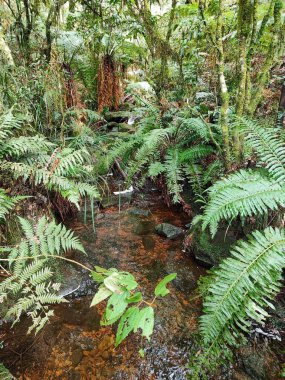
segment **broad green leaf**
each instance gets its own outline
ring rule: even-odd
[[[166,287],[167,284],[171,281],[175,279],[177,275],[176,273],[172,273],[163,278],[157,285],[154,292],[156,297],[160,296],[164,297],[165,296],[168,294],[169,294],[169,290]]]
[[[122,316],[119,323],[116,336],[116,344],[115,342],[116,347],[122,342],[135,327],[138,321],[139,315],[140,315],[140,311],[137,307],[133,306],[128,309]]]
[[[97,305],[99,303],[109,297],[112,293],[111,291],[104,286],[102,287],[100,287],[98,291],[95,295],[91,303],[90,307]]]
[[[125,292],[121,294],[113,293],[112,295],[109,299],[106,307],[102,322],[104,325],[108,325],[113,323],[120,318],[120,317],[124,312],[127,307],[128,303],[126,302],[126,298],[130,296],[130,292]]]
[[[136,292],[136,293],[127,299],[127,301],[128,303],[139,302],[142,300],[142,296],[141,292]]]
[[[154,311],[152,307],[148,306],[140,310],[139,316],[138,317],[138,321],[134,330],[136,333],[138,329],[142,329],[142,336],[145,336],[149,341],[151,334],[152,336],[154,325]]]
[[[128,290],[132,290],[136,288],[138,285],[136,281],[135,280],[134,276],[129,273],[125,272],[121,272],[118,277],[120,285]]]
[[[108,270],[99,266],[95,266],[95,268],[96,272],[101,273],[107,273],[108,271]]]
[[[135,289],[138,285],[134,277],[130,273],[124,272],[114,272],[104,280],[104,282],[105,286],[113,292],[120,293],[121,293],[125,290],[131,290]]]
[[[123,293],[123,290],[121,286],[120,287],[120,282],[118,276],[119,274],[116,272],[115,272],[111,274],[111,275],[104,279],[104,283],[107,288],[113,292],[118,293],[118,294]]]
[[[100,283],[102,283],[103,282],[105,277],[101,274],[94,271],[92,271],[91,275],[95,282]]]

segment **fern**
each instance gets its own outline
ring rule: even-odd
[[[203,213],[203,230],[209,225],[212,236],[216,233],[219,222],[223,220],[231,221],[238,216],[242,218],[257,215],[266,215],[269,210],[276,211],[281,207],[285,207],[285,192],[283,187],[273,179],[257,171],[247,170],[249,171],[242,170],[229,176],[217,182],[209,189],[209,201]]]
[[[179,202],[180,198],[180,193],[182,192],[183,188],[182,182],[183,182],[182,172],[178,156],[178,151],[177,149],[173,149],[168,151],[165,158],[165,164],[164,164],[166,175],[167,187],[170,194],[173,195],[173,202],[175,203]]]
[[[25,198],[26,197],[20,196],[14,197],[10,197],[6,194],[5,190],[1,189],[0,190],[0,221],[3,221],[9,212],[13,209],[17,202]]]
[[[34,328],[37,333],[49,319],[53,312],[49,309],[49,305],[64,302],[64,299],[58,296],[59,284],[52,284],[53,273],[48,266],[48,259],[54,257],[58,257],[61,253],[72,249],[84,252],[83,247],[74,233],[61,224],[57,224],[53,221],[49,223],[46,217],[42,217],[36,224],[20,217],[19,220],[24,236],[17,246],[6,248],[2,251],[9,254],[7,259],[0,258],[0,261],[8,260],[10,276],[0,283],[0,291],[2,302],[8,299],[10,296],[17,297],[17,301],[7,311],[5,318],[13,318],[13,324],[19,321],[22,315],[26,314],[32,318],[32,324],[29,330],[30,333]]]
[[[248,241],[241,241],[231,250],[231,257],[223,261],[217,269],[213,272],[211,281],[204,303],[204,314],[200,319],[200,330],[205,348],[203,353],[198,359],[198,371],[203,366],[212,365],[226,349],[226,345],[235,346],[242,342],[244,337],[248,332],[252,319],[262,324],[269,315],[267,309],[272,307],[271,301],[281,288],[282,271],[285,266],[284,250],[285,246],[285,231],[269,227],[262,232],[256,231],[249,236]]]
[[[0,121],[0,158],[2,158],[0,168],[4,171],[9,171],[16,178],[22,178],[25,182],[28,181],[31,185],[42,186],[48,191],[53,191],[61,194],[61,196],[73,203],[79,208],[79,203],[82,198],[87,196],[92,199],[100,197],[96,186],[85,182],[84,178],[89,178],[90,168],[85,164],[89,162],[90,155],[85,148],[76,150],[69,148],[61,149],[42,136],[21,136],[17,137],[13,136],[14,130],[21,125],[21,121],[12,115],[12,110],[3,115]]]
[[[250,146],[255,150],[258,155],[260,162],[265,165],[266,169],[271,173],[272,177],[281,182],[285,180],[285,144],[278,135],[278,130],[266,128],[264,128],[259,125],[254,121],[248,120],[244,118],[240,118],[237,123],[238,123],[246,137],[246,139]]]
[[[144,137],[143,143],[136,153],[134,161],[128,168],[128,174],[129,178],[133,178],[134,175],[138,172],[157,155],[159,149],[163,148],[162,147],[174,132],[174,128],[172,127],[162,129],[158,128],[151,131]]]
[[[3,364],[1,362],[0,367],[0,379],[3,380],[14,380],[15,378]]]
[[[182,163],[193,162],[201,159],[207,156],[212,153],[213,153],[214,149],[210,146],[204,145],[195,145],[191,147],[184,150],[179,153],[179,161]]]

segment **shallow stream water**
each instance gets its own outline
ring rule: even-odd
[[[97,213],[95,220],[95,232],[92,223],[91,212],[83,213],[68,222],[68,226],[76,232],[86,249],[87,256],[75,254],[69,258],[75,259],[91,267],[98,265],[108,268],[112,267],[132,273],[137,279],[145,298],[151,298],[156,283],[167,274],[177,272],[177,277],[170,286],[171,293],[163,299],[157,301],[155,309],[155,326],[154,333],[150,342],[141,339],[138,335],[132,334],[117,348],[114,347],[115,329],[109,326],[100,327],[100,318],[104,309],[102,305],[89,308],[96,287],[86,271],[63,264],[64,282],[64,290],[67,294],[74,289],[80,287],[76,292],[67,297],[69,302],[55,307],[55,315],[51,322],[36,336],[26,336],[26,320],[9,332],[4,328],[2,339],[4,348],[0,353],[0,361],[4,362],[18,378],[37,380],[47,379],[76,380],[122,380],[183,380],[187,378],[187,366],[189,352],[197,329],[198,317],[201,311],[200,300],[192,296],[199,277],[206,272],[196,261],[186,256],[182,249],[183,236],[172,241],[156,234],[154,226],[165,221],[183,229],[190,219],[177,209],[168,209],[157,191],[143,196],[137,196],[118,207],[117,203]],[[146,355],[142,359],[138,352],[143,347]],[[239,379],[249,379],[247,376]]]
[[[25,322],[21,328],[17,327],[9,338],[10,355],[14,355],[13,367],[29,379],[129,379],[185,379],[191,335],[197,328],[197,318],[200,308],[195,301],[190,301],[191,292],[195,289],[198,278],[205,271],[182,252],[182,237],[172,240],[156,235],[155,226],[163,221],[184,228],[190,219],[177,210],[167,208],[157,192],[132,200],[121,205],[119,210],[118,204],[107,208],[96,214],[95,232],[92,225],[91,212],[87,212],[87,219],[85,225],[83,213],[73,220],[69,221],[68,225],[78,235],[86,250],[88,256],[76,255],[74,258],[89,266],[99,265],[107,268],[114,267],[118,269],[131,272],[136,278],[145,297],[151,299],[155,285],[161,278],[170,273],[177,272],[177,279],[172,282],[170,295],[157,301],[155,309],[155,328],[152,340],[148,342],[135,335],[130,335],[116,350],[114,346],[115,330],[111,327],[100,327],[99,321],[103,310],[102,306],[90,308],[91,296],[96,291],[88,273],[68,266],[64,268],[67,292],[81,284],[77,294],[83,293],[88,295],[74,299],[72,294],[68,303],[55,307],[55,316],[47,327],[34,340],[24,335]],[[141,358],[138,352],[142,346],[145,350],[145,357]],[[23,346],[30,349],[23,353]],[[139,210],[144,210],[141,216]]]

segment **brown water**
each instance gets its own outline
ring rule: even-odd
[[[170,209],[165,206],[158,193],[154,193],[150,196],[133,200],[131,204],[123,204],[119,212],[118,206],[113,206],[96,215],[96,232],[93,231],[90,212],[87,216],[87,224],[83,224],[83,215],[79,215],[77,219],[70,221],[69,226],[74,229],[84,245],[89,256],[74,257],[87,265],[99,265],[107,268],[112,267],[131,272],[136,278],[145,297],[150,298],[158,280],[170,273],[177,272],[177,279],[171,284],[171,294],[156,303],[155,327],[152,340],[148,342],[133,334],[115,350],[114,345],[115,329],[111,327],[100,327],[99,322],[103,310],[103,306],[89,308],[92,297],[87,296],[76,299],[70,299],[69,303],[60,305],[55,308],[55,315],[50,324],[35,338],[25,336],[25,322],[14,329],[12,333],[4,337],[4,349],[1,353],[1,358],[13,371],[27,379],[129,379],[185,379],[187,371],[185,367],[188,360],[189,349],[193,340],[192,335],[197,329],[197,317],[200,311],[198,301],[189,301],[198,279],[204,270],[182,252],[182,237],[172,241],[155,234],[155,227],[158,223],[167,222],[182,227],[189,222],[189,218],[176,209]],[[81,282],[85,292],[94,294],[94,286],[88,279],[88,274],[65,266],[64,271],[68,277],[68,288],[74,288]],[[132,215],[129,211],[137,207],[151,212],[149,216]],[[142,346],[145,350],[145,358],[141,358],[137,352]]]

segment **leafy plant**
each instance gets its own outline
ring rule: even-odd
[[[1,363],[0,364],[0,376],[1,380],[13,380],[15,379],[7,368]]]
[[[16,179],[21,178],[24,182],[28,181],[32,185],[39,187],[43,187],[46,191],[59,193],[63,198],[74,204],[79,208],[79,203],[82,198],[88,196],[93,200],[100,197],[95,185],[85,182],[84,179],[88,177],[92,169],[88,164],[90,156],[87,150],[83,148],[76,150],[69,148],[62,149],[49,141],[44,136],[16,136],[16,131],[21,127],[21,120],[14,116],[11,110],[3,114],[0,123],[0,158],[1,160],[0,169],[5,172],[10,172]]]
[[[60,303],[66,301],[57,294],[60,284],[52,283],[53,274],[49,264],[49,258],[56,258],[65,259],[61,254],[71,249],[84,252],[84,249],[79,241],[70,230],[61,224],[56,224],[55,221],[50,222],[43,216],[35,225],[23,218],[18,218],[25,237],[15,246],[2,248],[1,252],[6,254],[7,258],[0,257],[0,262],[8,263],[10,267],[6,270],[8,277],[0,283],[1,303],[7,302],[8,310],[5,316],[6,319],[12,319],[14,324],[18,321],[23,314],[27,314],[32,320],[32,324],[29,329],[30,333],[34,328],[36,333],[41,329],[53,314],[53,311],[48,308],[50,304]],[[15,303],[10,304],[11,299],[16,299]]]
[[[193,365],[194,371],[193,378],[199,378],[199,374],[203,367],[208,369],[223,358],[230,357],[230,348],[235,347],[244,342],[253,320],[262,324],[269,315],[269,309],[274,308],[272,301],[282,286],[282,272],[285,267],[284,251],[285,247],[285,231],[284,226],[279,224],[277,228],[268,227],[263,231],[255,231],[249,236],[247,241],[241,241],[233,247],[230,257],[224,260],[212,273],[207,281],[206,294],[204,298],[204,314],[200,319],[200,330],[203,342],[203,352],[195,358]],[[256,217],[267,215],[272,211],[279,213],[285,205],[284,170],[284,143],[275,130],[265,129],[254,123],[242,119],[241,123],[246,133],[246,140],[259,156],[261,163],[265,165],[265,169],[242,170],[216,182],[209,190],[209,201],[205,207],[203,215],[198,218],[202,223],[202,229],[209,227],[213,237],[216,233],[219,224],[223,219],[230,222],[235,218],[239,217],[243,220],[248,217]],[[205,294],[205,282],[202,286]]]
[[[154,310],[153,306],[155,301],[158,297],[165,297],[170,291],[165,287],[168,283],[176,278],[176,274],[174,273],[167,276],[158,283],[154,291],[154,297],[151,302],[145,301],[141,292],[137,290],[138,284],[133,275],[127,272],[120,272],[114,268],[107,270],[96,265],[95,270],[92,274],[93,279],[100,284],[99,290],[95,295],[91,303],[92,307],[103,301],[108,299],[104,314],[101,320],[101,325],[111,325],[119,320],[116,336],[116,347],[132,332],[137,333],[140,329],[142,336],[149,340],[153,332],[154,324]],[[131,306],[132,303],[136,305]]]

